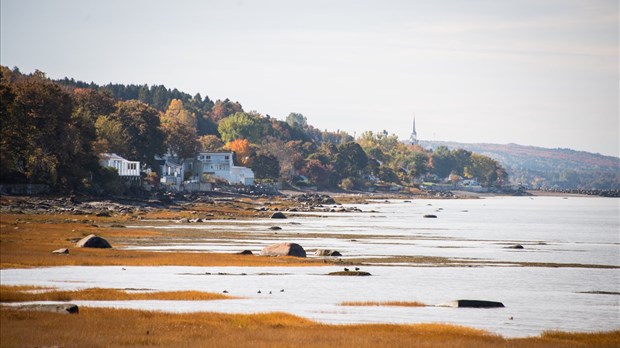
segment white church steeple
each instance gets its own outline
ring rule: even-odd
[[[413,126],[411,135],[409,140],[412,145],[416,145],[418,143],[416,130],[415,123],[415,115],[414,113],[413,122]]]

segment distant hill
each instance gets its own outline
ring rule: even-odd
[[[553,149],[531,146],[526,146],[515,144],[495,144],[475,143],[471,144],[442,141],[419,141],[424,148],[435,149],[440,146],[445,146],[451,149],[456,149],[460,148],[488,156],[498,161],[507,171],[512,182],[521,183],[530,188],[595,189],[620,189],[620,158],[616,157],[568,149]]]

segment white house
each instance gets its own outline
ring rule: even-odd
[[[200,152],[197,156],[198,162],[202,164],[202,168],[197,168],[201,174],[207,174],[227,181],[231,184],[253,185],[254,181],[254,172],[249,168],[238,166],[234,166],[233,161],[233,152]]]
[[[102,153],[99,157],[100,161],[100,165],[104,167],[111,167],[116,169],[120,177],[130,177],[140,178],[140,161],[130,161],[114,153]]]
[[[162,173],[160,181],[163,184],[177,191],[183,181],[184,176],[183,165],[175,162],[171,159],[163,159],[161,166],[161,173]]]

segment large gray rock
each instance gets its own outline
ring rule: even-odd
[[[298,244],[294,243],[281,243],[279,244],[270,245],[265,247],[261,250],[260,254],[266,256],[287,256],[302,257],[306,257],[306,253],[303,247]]]
[[[342,255],[339,251],[326,249],[318,249],[315,251],[315,255],[318,256],[331,256],[335,257],[338,256],[342,256]]]
[[[274,219],[285,219],[287,218],[286,215],[281,212],[276,212],[272,214],[271,218]]]
[[[112,246],[104,239],[93,234],[90,235],[86,237],[85,237],[76,243],[76,247],[91,248],[112,248]]]
[[[501,308],[505,307],[503,303],[499,302],[482,300],[467,300],[461,299],[463,300],[458,300],[447,303],[439,306],[447,307],[460,308]]]

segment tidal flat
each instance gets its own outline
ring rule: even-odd
[[[487,197],[482,199],[436,200],[378,200],[336,207],[357,208],[338,212],[328,206],[316,211],[300,211],[292,205],[279,205],[279,210],[286,210],[287,219],[271,219],[260,208],[271,204],[248,202],[239,216],[220,216],[204,207],[110,217],[81,216],[77,217],[16,214],[2,214],[2,267],[0,274],[3,285],[31,285],[63,290],[76,290],[92,288],[141,289],[146,292],[197,291],[231,294],[235,299],[203,301],[123,300],[76,301],[82,308],[98,307],[183,313],[209,312],[235,314],[285,312],[323,324],[392,324],[445,323],[477,328],[506,337],[532,337],[551,330],[582,332],[610,331],[619,329],[620,243],[618,233],[618,199],[582,197]],[[113,250],[89,250],[70,248],[70,255],[50,255],[52,248],[72,246],[70,239],[95,232],[112,242]],[[280,242],[296,242],[309,252],[306,259],[256,256],[264,246]],[[453,308],[437,306],[458,299],[500,300],[506,308],[490,309]],[[326,274],[357,266],[373,275],[369,277],[331,277]],[[427,306],[340,306],[344,302],[374,303],[397,302],[419,302]],[[321,257],[312,255],[315,249],[339,250],[341,257]],[[235,255],[242,250],[251,250],[256,255]],[[424,214],[436,214],[437,219],[424,219]]]

